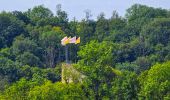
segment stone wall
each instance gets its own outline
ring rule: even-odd
[[[61,77],[62,79],[62,83],[69,83],[74,82],[75,83],[82,82],[85,77],[85,75],[84,75],[79,72],[70,64],[62,64],[62,73]]]

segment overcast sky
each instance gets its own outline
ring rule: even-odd
[[[55,13],[57,3],[62,5],[62,9],[66,11],[68,13],[69,17],[69,19],[73,19],[74,16],[79,20],[83,18],[84,18],[85,14],[84,12],[86,9],[90,9],[93,15],[93,19],[95,19],[100,12],[104,12],[107,18],[109,18],[111,15],[113,10],[115,10],[120,14],[118,15],[124,16],[127,8],[136,3],[150,6],[159,8],[170,9],[170,0],[0,0],[0,11],[12,11],[16,10],[23,11],[27,11],[28,9],[38,5],[43,5],[48,8]]]

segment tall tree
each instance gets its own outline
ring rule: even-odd
[[[35,24],[44,19],[49,18],[53,16],[53,14],[49,9],[44,7],[43,5],[40,5],[33,8],[34,9],[29,9],[26,13],[27,16],[32,20],[33,24]]]
[[[44,50],[44,58],[46,66],[47,67],[51,67],[49,68],[55,67],[55,65],[57,62],[57,57],[61,56],[60,53],[61,50],[59,49],[61,48],[60,41],[64,35],[64,33],[59,27],[59,30],[51,31],[42,33],[40,36],[40,41],[43,43],[41,44]],[[60,60],[59,58],[58,60]]]
[[[76,67],[83,73],[87,76],[87,80],[86,81],[88,86],[94,91],[94,95],[96,100],[101,99],[105,96],[107,96],[107,94],[102,94],[105,90],[111,88],[111,83],[115,76],[120,74],[120,72],[116,70],[111,67],[112,59],[112,44],[104,41],[105,42],[99,43],[95,41],[91,41],[90,43],[86,44],[86,45],[81,47],[81,49],[78,53],[78,54],[81,58],[81,59]]]
[[[23,22],[19,20],[14,16],[10,13],[9,13],[4,12],[0,14],[0,48],[5,47],[11,46],[12,43],[15,37],[21,34],[25,33],[24,27],[24,23]]]
[[[101,41],[104,40],[105,37],[109,35],[109,25],[108,20],[105,19],[105,17],[104,13],[101,13],[98,17],[98,19],[96,23],[96,27],[95,30],[96,30],[95,34],[97,38],[97,40]]]

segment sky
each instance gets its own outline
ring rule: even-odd
[[[72,20],[74,16],[78,21],[84,18],[85,18],[85,10],[89,9],[90,11],[91,9],[92,16],[93,14],[92,19],[96,19],[98,15],[102,12],[104,12],[106,17],[106,18],[110,18],[114,9],[115,10],[119,13],[119,15],[123,17],[125,14],[127,9],[132,6],[132,5],[137,3],[140,4],[147,5],[153,7],[167,9],[169,10],[170,8],[169,3],[170,5],[170,0],[0,0],[0,12],[3,11],[16,11],[14,10],[22,11],[26,11],[30,8],[33,8],[34,6],[43,5],[48,8],[55,14],[57,4],[61,4],[62,5],[62,9],[67,12],[69,19]]]

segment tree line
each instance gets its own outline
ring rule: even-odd
[[[54,15],[50,9],[43,6],[44,5],[37,6],[24,12],[18,11],[6,12],[4,11],[0,13],[0,100],[65,100],[69,99],[74,100],[87,100],[85,99],[96,100],[133,100],[146,100],[144,99],[155,100],[170,99],[170,11],[166,9],[149,7],[144,5],[136,4],[128,8],[126,12],[125,17],[121,17],[115,10],[110,18],[105,18],[105,13],[100,13],[96,20],[91,19],[90,11],[86,11],[86,17],[80,21],[74,19],[69,21],[67,12],[62,10],[61,5],[57,5],[57,9]],[[69,49],[69,59],[74,68],[86,76],[83,82],[75,82],[67,84],[65,83],[61,83],[61,67],[65,60],[65,47],[61,45],[61,39],[66,36],[81,36],[81,43],[77,45],[72,44],[68,45]]]

